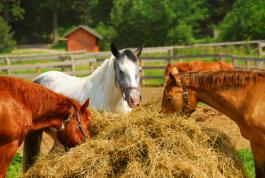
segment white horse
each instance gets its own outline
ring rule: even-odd
[[[111,45],[111,50],[112,54],[110,58],[105,60],[102,65],[95,70],[92,74],[86,77],[82,78],[71,76],[61,72],[53,71],[48,72],[38,75],[33,81],[46,87],[56,92],[75,99],[83,104],[89,97],[91,102],[90,107],[100,110],[129,113],[134,107],[139,106],[141,99],[140,84],[142,68],[139,64],[139,57],[142,51],[142,46],[134,51],[125,49],[120,52],[112,43]],[[39,155],[41,138],[40,133],[33,133],[27,137],[24,143],[24,149],[29,145],[32,149],[31,153],[23,153],[24,161],[24,172],[35,162],[35,158]],[[51,130],[46,130],[50,136],[54,138],[54,143],[53,150],[59,143],[56,137],[56,132]]]

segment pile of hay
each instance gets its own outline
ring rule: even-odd
[[[225,135],[213,129],[199,126],[192,120],[183,118],[176,115],[168,115],[158,114],[160,102],[158,100],[144,105],[128,115],[93,112],[93,117],[91,129],[93,133],[93,138],[85,143],[65,153],[50,154],[43,157],[34,165],[24,177],[109,177],[199,177],[197,178],[218,177],[244,177],[241,165],[234,152],[228,139]]]

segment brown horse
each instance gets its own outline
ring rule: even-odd
[[[174,64],[167,64],[166,69],[165,67],[164,77],[165,81],[167,80],[169,76],[169,72],[170,72],[174,75],[185,72],[192,71],[197,72],[202,71],[206,71],[225,70],[232,70],[233,68],[233,66],[223,61],[203,62],[205,61],[193,61],[191,62],[181,62]]]
[[[34,83],[13,77],[7,77],[1,76],[0,79],[0,124],[0,177],[3,178],[11,161],[16,153],[17,149],[24,139],[27,134],[31,132],[45,128],[52,127],[59,129],[58,137],[62,144],[67,147],[72,147],[83,142],[83,140],[90,138],[89,128],[90,112],[87,108],[89,101],[89,99],[82,107],[77,101],[56,93],[46,88]]]
[[[245,71],[217,71],[213,72],[200,72],[186,73],[175,76],[170,73],[169,78],[164,89],[161,111],[165,113],[170,113],[182,110],[185,115],[191,115],[193,111],[195,111],[197,103],[200,101],[205,103],[218,110],[229,117],[236,122],[240,129],[242,136],[250,141],[253,154],[255,159],[256,177],[265,177],[265,73]]]

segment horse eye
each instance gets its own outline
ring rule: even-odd
[[[120,70],[119,69],[119,74],[124,74],[124,72]]]
[[[173,97],[172,96],[168,96],[167,99],[168,101],[172,100]]]

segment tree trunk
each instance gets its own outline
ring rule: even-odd
[[[5,0],[4,2],[3,13],[4,20],[5,20],[8,25],[10,21],[9,10],[9,2],[10,4],[9,0]]]
[[[58,39],[58,16],[57,9],[55,6],[53,9],[53,42],[54,44],[57,43]]]

